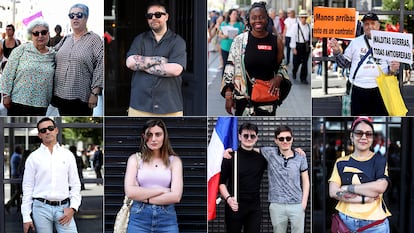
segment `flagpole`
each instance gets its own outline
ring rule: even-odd
[[[235,151],[234,154],[234,186],[233,184],[234,188],[234,198],[237,202],[238,198],[238,191],[237,193],[238,189],[238,160],[237,151]]]

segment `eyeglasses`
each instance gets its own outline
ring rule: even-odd
[[[38,131],[43,134],[46,133],[47,130],[52,131],[55,129],[55,126],[47,126],[49,127],[39,129]]]
[[[41,31],[33,31],[32,34],[34,36],[39,36],[39,34],[43,35],[43,36],[47,34],[48,32],[48,30],[43,30]]]
[[[152,19],[154,15],[156,18],[161,18],[162,15],[166,15],[166,13],[162,12],[157,12],[153,13],[149,13],[145,14],[145,17],[148,19]]]
[[[70,19],[74,19],[76,15],[77,20],[78,19],[82,19],[85,15],[84,13],[80,12],[76,13],[72,13],[68,14],[68,15]]]
[[[291,136],[286,136],[288,137],[280,137],[276,138],[281,142],[284,142],[286,140],[288,142],[289,142],[293,139],[292,138]]]
[[[372,138],[373,136],[373,132],[369,131],[363,132],[365,131],[360,130],[356,130],[353,132],[356,137],[361,138],[362,138],[363,135],[367,136],[365,137],[368,138]]]
[[[250,136],[250,139],[254,140],[255,138],[256,140],[257,135],[253,134],[244,134],[242,135],[244,139],[248,140]]]

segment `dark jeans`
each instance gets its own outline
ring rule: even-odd
[[[92,116],[93,110],[92,108],[89,108],[88,103],[86,103],[80,100],[81,99],[69,100],[63,99],[59,97],[55,96],[53,96],[52,103],[52,105],[58,108],[59,110],[59,114],[62,116]]]
[[[290,45],[291,37],[285,37],[285,41],[286,53],[286,57],[285,55],[286,60],[286,64],[287,66],[290,62],[290,56],[291,50]]]
[[[11,106],[8,110],[8,116],[45,116],[47,111],[47,108],[39,107],[35,107],[21,104],[15,103],[12,102]]]
[[[352,89],[351,104],[351,115],[356,116],[364,115],[369,116],[388,116],[388,113],[384,104],[380,93],[378,88],[373,88],[367,89],[358,87],[354,85]]]
[[[256,233],[260,232],[260,228],[262,213],[261,207],[259,202],[249,202],[247,203],[240,200],[239,204],[239,208],[237,212],[232,211],[228,204],[225,205],[225,221],[226,225],[227,233],[240,233],[243,227],[244,228],[243,233]]]
[[[300,65],[301,65],[300,78],[301,81],[306,81],[308,73],[308,61],[310,53],[309,51],[306,51],[306,48],[305,43],[297,43],[297,48],[296,46],[297,54],[293,56],[293,67],[292,72],[294,76],[293,78],[296,79],[296,75]]]

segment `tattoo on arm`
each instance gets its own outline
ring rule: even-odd
[[[167,73],[165,69],[165,66],[162,64],[158,65],[156,65],[152,66],[144,71],[148,72],[147,73],[158,76],[167,77]]]
[[[159,65],[164,64],[168,62],[168,59],[165,58],[160,56],[153,56],[149,57],[137,55],[134,55],[134,61],[135,59],[137,69],[142,70],[146,70],[156,65]]]

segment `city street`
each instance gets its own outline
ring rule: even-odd
[[[292,82],[292,88],[288,96],[280,107],[276,111],[276,116],[311,116],[312,113],[311,108],[311,90],[310,79],[311,77],[310,72],[311,70],[309,69],[308,79],[309,85],[302,84],[297,80],[290,79]],[[220,63],[219,58],[220,54],[217,52],[210,52],[210,56],[208,62],[208,75],[207,77],[208,81],[207,86],[208,90],[208,98],[207,102],[208,107],[207,112],[208,116],[226,116],[230,115],[225,111],[225,99],[220,95],[221,75],[222,70],[218,68]],[[288,68],[290,76],[292,67],[290,63]]]

